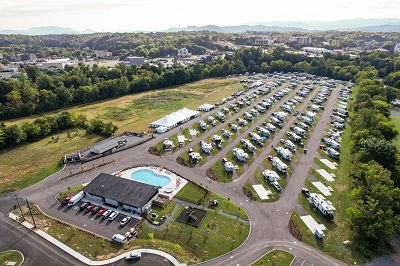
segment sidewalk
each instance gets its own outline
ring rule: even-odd
[[[94,261],[87,258],[66,245],[39,229],[33,231],[51,243],[55,245],[77,259],[88,265],[104,265],[112,263],[125,258],[126,255],[133,251],[143,253],[148,253],[157,255],[161,256],[170,261],[177,266],[187,266],[179,262],[173,257],[167,253],[161,251],[150,249],[140,249],[132,250],[120,255],[110,259],[102,261]],[[34,226],[25,221],[21,224],[32,230]],[[17,220],[17,216],[11,213],[10,212],[9,217],[13,220]]]

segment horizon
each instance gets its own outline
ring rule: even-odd
[[[58,1],[40,0],[33,5],[27,0],[21,0],[17,3],[13,2],[4,3],[0,12],[0,22],[3,26],[0,30],[25,30],[35,27],[43,27],[54,26],[74,29],[79,31],[90,30],[98,32],[129,31],[162,31],[172,28],[184,28],[190,26],[195,26],[199,27],[208,25],[225,26],[252,25],[262,25],[267,23],[292,22],[304,23],[311,22],[330,22],[349,19],[396,19],[400,13],[400,2],[387,0],[379,3],[373,0],[366,0],[361,4],[357,1],[339,0],[328,6],[321,6],[319,1],[311,0],[267,3],[266,1],[254,0],[247,3],[247,11],[245,5],[236,5],[226,0],[216,2],[205,0],[201,4],[174,0],[167,1],[151,0],[143,2],[124,0],[116,0],[112,2],[104,0],[87,0],[83,3],[76,0],[62,0]]]

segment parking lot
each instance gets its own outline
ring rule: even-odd
[[[127,224],[123,226],[120,224],[123,219],[128,216],[128,213],[121,213],[120,209],[116,210],[120,213],[114,220],[110,220],[109,217],[105,218],[100,217],[91,211],[87,212],[84,210],[80,210],[79,207],[84,201],[84,200],[71,207],[65,206],[60,206],[57,208],[60,212],[60,216],[68,216],[67,218],[57,217],[62,220],[67,221],[81,228],[91,231],[91,232],[111,238],[115,234],[119,234],[124,235],[131,228],[135,227],[139,223],[139,219],[132,218]],[[106,208],[111,210],[115,209],[104,206]]]

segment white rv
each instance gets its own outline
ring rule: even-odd
[[[207,143],[207,142],[202,140],[200,143],[202,149],[204,153],[210,153],[212,149],[213,149],[211,144]]]
[[[253,116],[249,113],[248,112],[244,112],[244,118],[249,121],[252,121],[253,120]]]
[[[291,151],[295,151],[297,147],[293,142],[289,140],[281,139],[280,141],[285,147]]]
[[[249,152],[255,152],[253,151],[257,148],[247,139],[241,139],[240,141],[245,149]]]
[[[273,157],[271,163],[272,161],[272,164],[276,169],[282,173],[286,173],[287,171],[287,165],[281,161],[278,157]]]
[[[263,140],[257,133],[251,132],[249,134],[250,138],[258,144],[262,146],[263,146]]]
[[[277,152],[283,159],[288,160],[290,161],[292,158],[292,152],[289,150],[285,148],[281,147],[277,147],[276,150]]]
[[[270,123],[265,123],[266,128],[270,131],[273,132],[277,131],[276,130],[276,127]]]
[[[248,154],[243,151],[243,150],[239,148],[235,148],[232,150],[234,154],[239,161],[246,161],[248,157]]]
[[[262,171],[263,176],[265,177],[266,181],[272,182],[280,179],[279,175],[274,171],[270,170],[266,170]]]
[[[200,129],[205,130],[206,130],[207,126],[205,122],[202,120],[201,119],[198,123]]]
[[[266,128],[262,127],[258,127],[256,128],[258,132],[259,133],[263,136],[265,137],[269,137],[270,135],[270,133]]]
[[[229,130],[221,129],[221,132],[224,137],[229,138],[233,135],[232,134]]]
[[[310,193],[310,198],[311,202],[316,208],[320,210],[320,211],[327,219],[332,220],[334,219],[333,210],[335,210],[335,209],[332,204],[328,201],[326,201],[324,197],[320,194],[314,193]]]

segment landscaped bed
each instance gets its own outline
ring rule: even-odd
[[[272,250],[262,257],[255,262],[250,265],[251,266],[290,266],[293,261],[295,257],[294,255],[288,252],[280,250]]]

